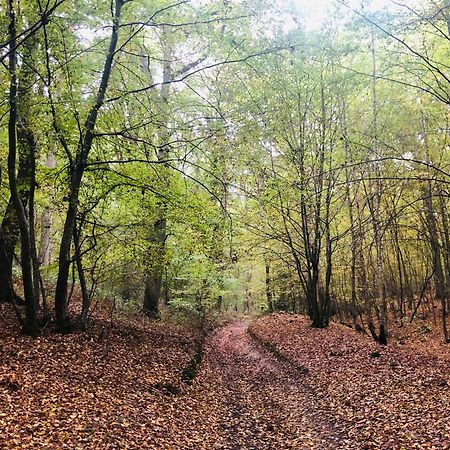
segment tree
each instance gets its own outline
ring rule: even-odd
[[[29,153],[27,168],[32,171],[30,177],[34,177],[34,167],[28,167],[34,165],[35,151],[34,136],[28,130],[25,124],[20,126],[20,132],[18,132],[18,121],[27,119],[20,117],[17,96],[18,89],[17,70],[17,56],[16,51],[17,35],[16,14],[14,0],[9,0],[7,4],[7,11],[9,22],[8,28],[9,34],[9,47],[8,70],[11,78],[9,90],[9,110],[8,133],[8,176],[11,198],[20,231],[21,247],[22,278],[24,287],[25,303],[25,319],[23,323],[23,332],[32,336],[36,336],[38,331],[37,326],[37,305],[35,289],[36,285],[33,281],[33,276],[37,276],[33,269],[33,244],[31,218],[27,217],[26,210],[26,199],[21,198],[18,187],[16,173],[17,141],[19,133],[28,145],[27,149]],[[34,179],[30,178],[30,189],[34,189]],[[33,211],[32,194],[29,211]],[[10,294],[12,294],[12,284],[9,278]],[[7,255],[5,250],[6,257],[12,259],[12,255]]]
[[[69,331],[71,327],[67,309],[67,284],[70,266],[70,250],[75,226],[80,187],[94,139],[95,129],[100,108],[103,106],[110,78],[119,37],[120,23],[122,8],[125,3],[121,0],[116,0],[114,5],[111,36],[102,73],[100,84],[95,101],[87,116],[74,159],[70,168],[70,180],[67,212],[59,252],[59,268],[55,296],[55,312],[58,329],[63,332]]]

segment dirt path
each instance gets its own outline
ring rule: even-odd
[[[315,403],[314,392],[303,382],[308,375],[291,369],[258,346],[247,333],[248,321],[241,320],[230,324],[216,331],[207,342],[202,370],[194,388],[203,407],[196,409],[202,411],[216,411],[214,422],[206,426],[203,442],[204,448],[243,450],[286,449],[339,449],[346,448],[346,434],[319,410]],[[196,424],[211,421],[211,417],[195,417]]]

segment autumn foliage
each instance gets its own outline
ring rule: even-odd
[[[442,346],[434,344],[434,352],[427,351],[421,340],[414,336],[410,344],[401,344],[394,342],[389,347],[379,346],[366,335],[358,334],[347,327],[333,323],[327,330],[310,328],[307,319],[296,315],[281,314],[262,318],[251,326],[251,332],[264,346],[268,347],[291,365],[304,370],[305,374],[302,382],[314,390],[317,401],[325,411],[329,412],[348,434],[348,444],[339,448],[362,449],[450,449],[450,425],[447,418],[450,408],[450,353]],[[428,342],[428,350],[432,344]]]
[[[65,335],[46,334],[34,340],[20,334],[9,305],[3,305],[1,311],[3,326],[0,332],[0,449],[11,449],[199,449],[255,449],[259,450],[288,449],[450,449],[450,425],[447,420],[450,407],[450,355],[437,330],[436,336],[422,324],[406,330],[396,330],[389,346],[383,346],[345,326],[333,323],[326,329],[311,328],[306,317],[290,314],[275,314],[254,320],[238,318],[209,332],[202,348],[202,359],[195,377],[190,384],[183,381],[183,373],[198,351],[199,334],[189,327],[135,317],[114,320],[95,319],[88,333]]]

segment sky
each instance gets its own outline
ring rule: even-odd
[[[326,19],[329,8],[336,4],[335,0],[281,0],[284,2],[294,4],[302,16],[306,16],[305,27],[308,30],[314,30],[320,28],[320,26]],[[391,8],[395,7],[394,3],[390,0],[372,0],[370,7],[371,11],[381,10],[385,8]],[[353,8],[359,9],[362,0],[347,0],[347,4]],[[412,5],[416,0],[403,0],[404,4]]]

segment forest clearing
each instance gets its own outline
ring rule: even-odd
[[[0,449],[292,449],[369,450],[450,449],[450,0],[6,0],[0,3],[0,370]]]

